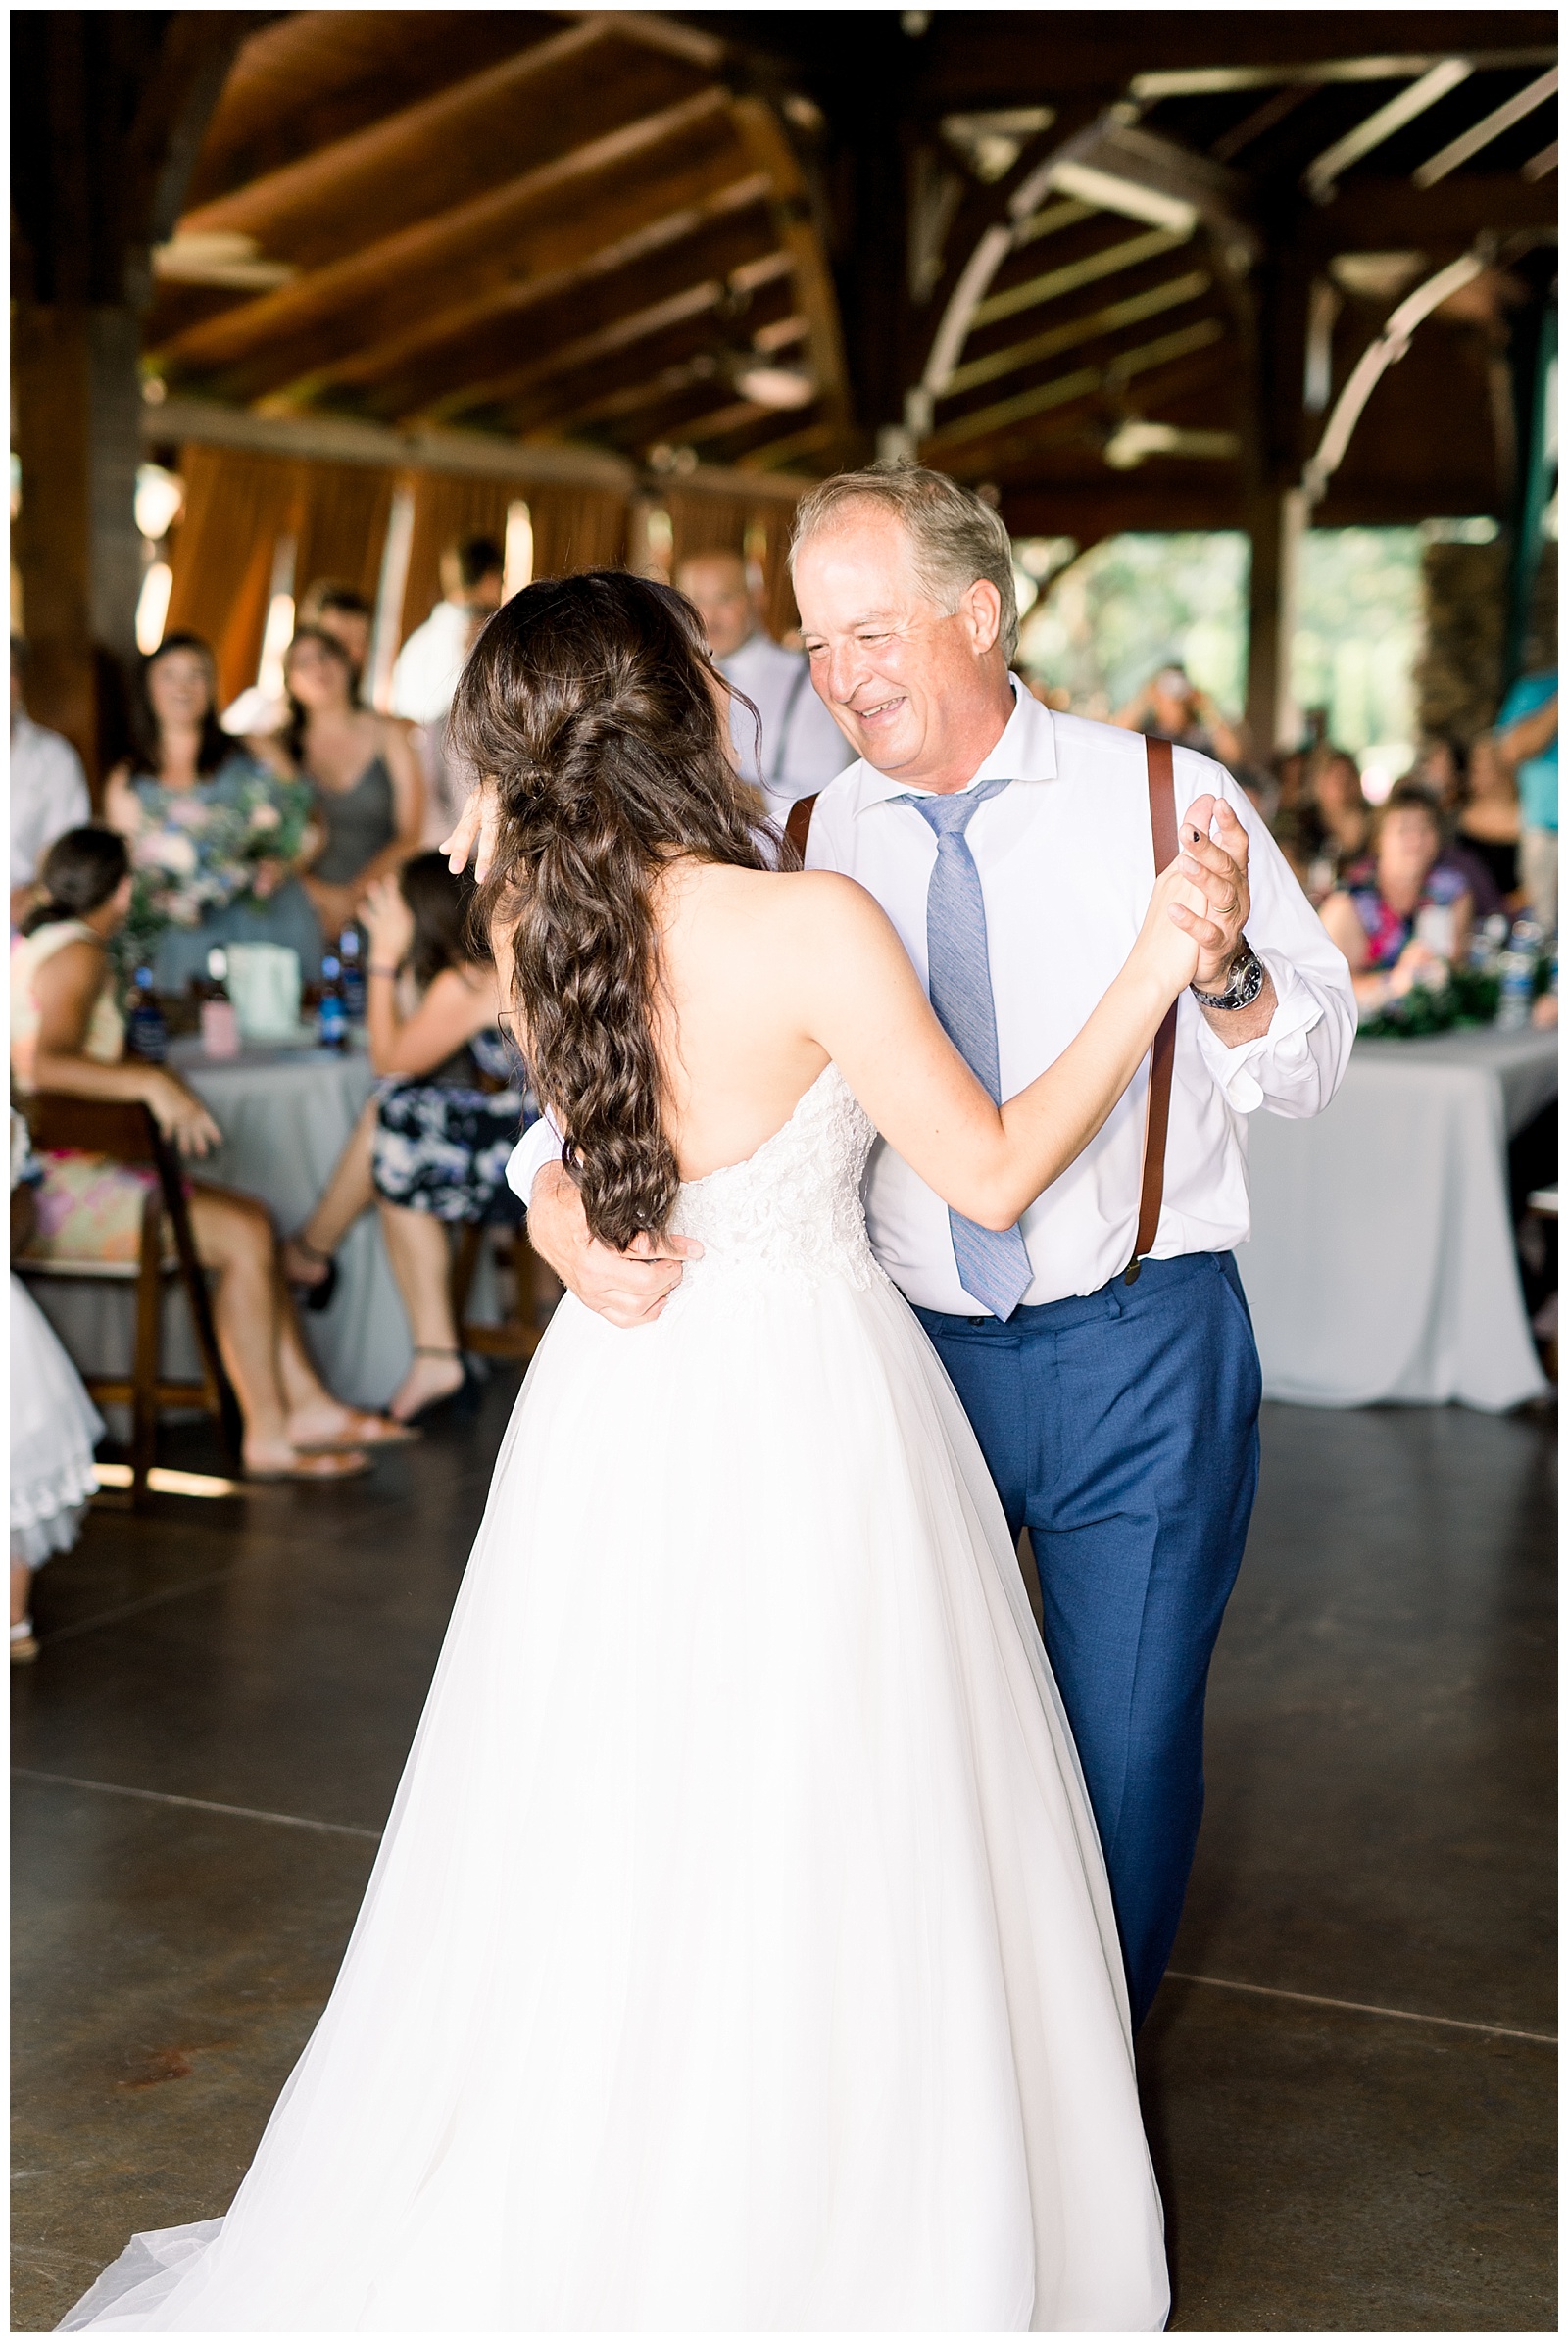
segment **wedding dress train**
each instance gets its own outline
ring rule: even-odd
[[[707,1247],[659,1323],[620,1333],[567,1297],[526,1376],[409,1765],[338,1982],[225,2220],[139,2236],[65,2321],[65,2330],[1158,2329],[1168,2307],[1160,2208],[1139,2117],[1122,1973],[1103,1868],[1073,1747],[976,1439],[913,1316],[870,1256],[858,1192],[872,1129],[833,1066],[750,1160],[683,1188],[675,1225]]]

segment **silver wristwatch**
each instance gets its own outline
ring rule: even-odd
[[[1224,1011],[1239,1010],[1252,1004],[1262,988],[1267,970],[1243,935],[1229,969],[1224,988],[1216,993],[1203,992],[1194,984],[1191,988],[1194,997],[1202,1006]]]

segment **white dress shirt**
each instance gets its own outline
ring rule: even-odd
[[[403,645],[394,663],[391,685],[391,713],[425,725],[445,718],[475,632],[472,610],[442,600]]]
[[[736,651],[716,661],[729,682],[755,704],[761,720],[761,756],[759,764],[757,729],[746,707],[731,705],[732,739],[744,778],[762,788],[770,816],[782,825],[796,800],[818,792],[851,761],[852,753],[838,727],[810,684],[808,663],[803,654],[788,652],[760,630]]]
[[[38,725],[23,710],[12,718],[10,742],[10,885],[14,889],[31,884],[50,846],[67,831],[91,821],[90,800],[82,763],[74,748],[63,735]]]
[[[1025,1088],[1075,1037],[1125,961],[1146,912],[1154,877],[1144,741],[1137,733],[1049,711],[1016,682],[1013,717],[969,785],[1000,777],[1015,783],[980,806],[965,832],[984,895],[1004,1099]],[[1178,818],[1198,795],[1223,795],[1249,833],[1251,904],[1246,933],[1274,979],[1278,1004],[1265,1034],[1228,1049],[1189,995],[1179,1000],[1162,1208],[1152,1257],[1230,1249],[1249,1235],[1245,1118],[1258,1107],[1303,1119],[1329,1103],[1348,1064],[1357,1017],[1348,970],[1253,807],[1218,763],[1179,746],[1172,752]],[[1020,1219],[1034,1274],[1025,1306],[1095,1292],[1127,1267],[1133,1251],[1140,1199],[1148,1084],[1147,1060],[1094,1142]],[[806,863],[850,874],[880,902],[926,983],[926,899],[938,845],[916,808],[895,803],[907,786],[858,761],[818,798]],[[946,1204],[882,1139],[868,1161],[865,1190],[868,1230],[878,1260],[913,1304],[969,1317],[990,1314],[958,1282]],[[532,1127],[508,1168],[511,1184],[525,1200],[540,1167],[559,1156],[559,1139],[544,1122]]]

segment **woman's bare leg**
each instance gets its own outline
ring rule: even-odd
[[[388,1406],[393,1417],[404,1420],[423,1406],[460,1389],[464,1379],[451,1289],[451,1252],[447,1225],[434,1215],[380,1200],[379,1209],[388,1254],[406,1307],[416,1354]]]
[[[308,1288],[320,1284],[326,1274],[325,1263],[335,1252],[354,1223],[375,1201],[371,1174],[371,1154],[375,1125],[375,1099],[367,1100],[321,1196],[295,1237],[285,1239],[282,1247],[283,1271],[287,1282]]]
[[[220,1272],[212,1304],[218,1342],[243,1417],[243,1455],[247,1468],[260,1472],[295,1469],[302,1461],[292,1431],[280,1354],[282,1326],[293,1321],[278,1270],[273,1228],[265,1207],[253,1198],[215,1187],[196,1187],[190,1198],[191,1225],[200,1260]],[[360,1458],[341,1456],[315,1459],[322,1479],[359,1467]],[[312,1378],[322,1398],[331,1401],[312,1372]]]

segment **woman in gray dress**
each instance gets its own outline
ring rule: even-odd
[[[324,842],[304,881],[329,950],[342,930],[354,922],[366,891],[419,850],[423,813],[423,782],[403,728],[356,703],[356,672],[345,645],[319,626],[300,627],[285,657],[284,677],[291,712],[289,721],[275,739],[252,744],[279,772],[311,781]]]

